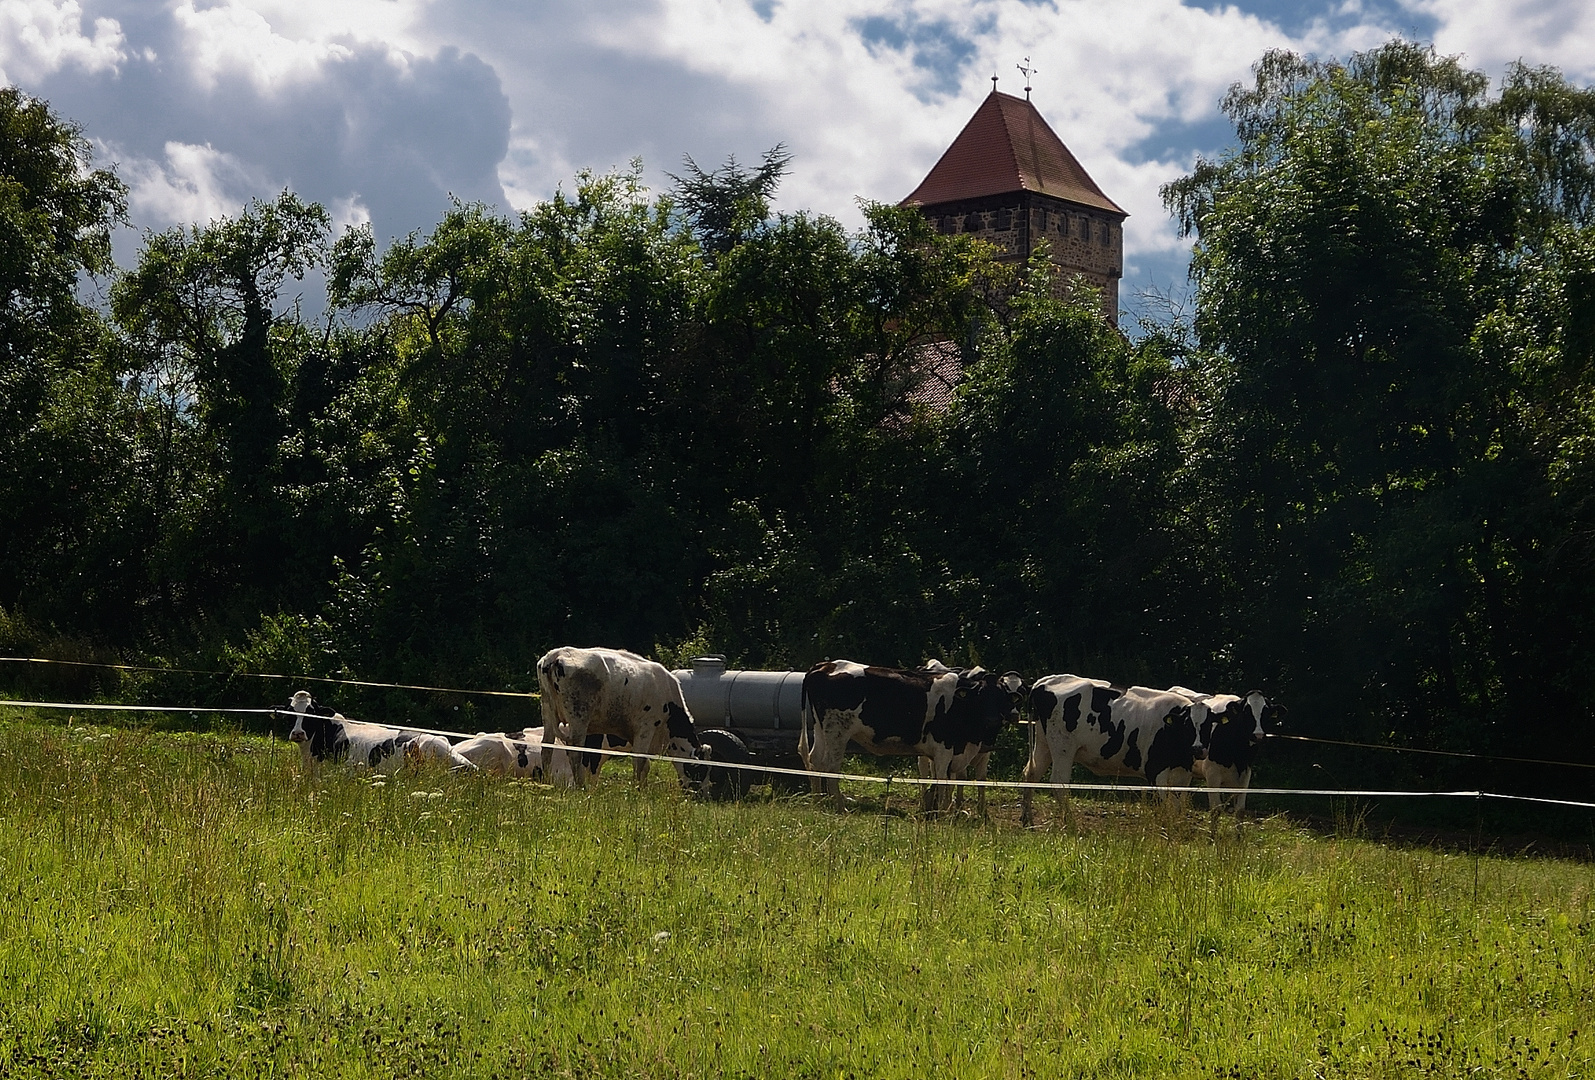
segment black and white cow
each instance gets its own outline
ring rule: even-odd
[[[1206,760],[1196,763],[1195,774],[1206,781],[1210,809],[1218,810],[1227,800],[1226,789],[1235,791],[1234,806],[1237,814],[1244,812],[1256,749],[1267,736],[1265,721],[1276,722],[1287,714],[1284,706],[1269,703],[1260,691],[1251,691],[1244,698],[1233,694],[1209,695],[1178,686],[1169,689],[1192,700],[1193,714],[1206,754]]]
[[[1134,777],[1156,786],[1175,787],[1190,786],[1194,761],[1204,752],[1192,713],[1192,701],[1183,694],[1142,687],[1118,688],[1105,681],[1069,675],[1052,675],[1037,680],[1030,693],[1031,719],[1038,726],[1024,774],[1025,783],[1040,783],[1050,770],[1050,783],[1067,785],[1073,764],[1077,761],[1096,775]],[[1023,789],[1022,822],[1030,824],[1032,789]],[[1054,794],[1066,809],[1067,790],[1059,787]]]
[[[946,668],[891,669],[838,660],[816,664],[804,677],[801,698],[803,713],[798,750],[807,770],[820,773],[839,773],[849,740],[868,752],[883,755],[917,755],[929,760],[929,768],[921,767],[921,773],[945,780],[955,757],[962,754],[967,762],[978,757],[984,744],[993,743],[1000,728],[1017,720],[1022,681],[1016,673],[997,676],[977,667],[961,673]],[[837,779],[812,778],[813,790],[833,793],[839,810],[846,806]],[[945,787],[931,786],[925,791],[925,808],[930,811],[945,805]]]
[[[324,761],[338,762],[390,773],[408,761],[441,760],[451,768],[476,769],[472,762],[456,753],[443,737],[400,728],[348,720],[334,710],[318,704],[306,690],[292,694],[289,705],[296,719],[288,738],[300,747],[305,771],[314,771]]]
[[[455,746],[456,751],[473,762],[484,772],[520,778],[543,777],[554,783],[568,786],[573,780],[572,756],[563,745],[548,746],[548,771],[544,772],[544,727],[533,727],[501,733],[482,733]],[[603,760],[600,749],[628,750],[629,746],[610,736],[590,733],[585,743],[586,750],[575,757],[589,777],[596,776]]]
[[[503,733],[483,733],[455,745],[454,750],[484,773],[519,778],[541,777],[543,773],[543,757],[541,741],[542,728],[531,728],[523,732]],[[535,738],[526,737],[535,731]]]
[[[982,723],[979,717],[969,732],[971,739],[964,747],[955,752],[948,766],[947,778],[958,780],[969,778],[981,783],[987,778],[990,757],[1001,731],[1017,719],[1017,711],[1001,718],[992,710]],[[1023,678],[1017,671],[1009,671],[1000,677],[990,674],[984,676],[986,680],[1000,679],[1004,691],[1017,701],[1023,688]],[[949,668],[936,658],[924,664],[924,670],[936,673],[948,672],[963,673],[966,669]],[[986,789],[981,785],[977,790],[977,812],[983,820],[986,816]],[[933,760],[921,755],[919,763],[921,777],[933,776]],[[962,811],[964,790],[961,786],[954,790],[955,806]]]
[[[546,653],[538,662],[546,768],[554,747],[583,748],[591,735],[609,736],[611,745],[629,747],[632,752],[695,759],[701,751],[679,681],[662,665],[621,649],[560,647]],[[651,762],[644,758],[634,759],[634,774],[639,784],[646,782]],[[575,768],[573,779],[577,786],[584,785],[589,769]],[[678,761],[675,767],[684,787],[688,785],[683,765]]]

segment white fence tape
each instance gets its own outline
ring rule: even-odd
[[[1104,783],[1067,783],[950,779],[822,772],[746,763],[696,759],[619,750],[571,746],[561,743],[544,743],[549,747],[558,746],[571,754],[598,754],[602,757],[628,758],[808,778],[880,784],[904,783],[931,786],[961,786],[1040,791],[1076,791],[1130,794],[1143,793],[1188,793],[1213,792],[1231,794],[1359,798],[1458,798],[1485,799],[1588,809],[1595,809],[1595,802],[1576,801],[1514,795],[1475,790],[1422,791],[1367,789],[1221,788]],[[192,707],[66,703],[0,700],[0,706],[74,710],[267,715],[285,718],[298,715],[282,708]],[[401,725],[403,730],[460,739],[473,738],[474,734]]]

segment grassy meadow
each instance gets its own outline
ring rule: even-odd
[[[1073,828],[918,819],[913,787],[842,817],[800,795],[718,804],[685,799],[662,773],[640,794],[615,765],[586,793],[441,773],[403,773],[383,783],[338,772],[301,777],[295,748],[252,736],[161,733],[44,722],[0,717],[0,1074],[9,1077],[235,1076],[906,1077],[1575,1077],[1595,1075],[1595,866],[1545,858],[1498,858],[1309,833],[1280,816],[1210,836],[1205,812],[1081,801]]]

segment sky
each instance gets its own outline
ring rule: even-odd
[[[710,169],[732,155],[748,163],[779,142],[793,154],[777,209],[829,214],[852,228],[861,223],[860,200],[898,201],[916,186],[992,88],[1022,94],[1027,57],[1035,104],[1108,195],[1128,211],[1122,304],[1134,313],[1154,295],[1182,295],[1189,252],[1159,200],[1158,187],[1225,149],[1231,135],[1217,105],[1268,48],[1340,58],[1398,35],[1432,44],[1497,78],[1512,61],[1554,65],[1580,84],[1595,82],[1595,4],[1588,0],[1335,0],[1204,3],[1199,0],[172,0],[0,0],[0,79],[44,99],[77,124],[130,185],[131,230],[117,244],[124,265],[136,257],[140,231],[209,220],[288,187],[327,206],[340,226],[370,221],[382,241],[436,224],[452,196],[520,210],[571,186],[578,171],[623,168],[639,157],[649,184],[665,189],[686,155]]]

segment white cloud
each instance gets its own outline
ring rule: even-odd
[[[1595,7],[1586,0],[1315,0],[1293,7],[1271,0],[1196,5],[1194,0],[492,0],[0,0],[0,67],[101,138],[113,138],[136,163],[135,211],[161,223],[236,209],[247,197],[291,186],[354,221],[367,214],[383,237],[435,224],[449,194],[523,207],[548,196],[583,168],[621,167],[641,155],[656,186],[689,154],[709,168],[733,152],[745,161],[783,140],[795,156],[778,204],[859,222],[858,197],[894,202],[913,188],[977,107],[995,69],[1006,92],[1023,86],[1015,64],[1033,58],[1035,103],[1107,193],[1128,210],[1127,266],[1177,267],[1182,249],[1156,191],[1189,168],[1198,152],[1217,152],[1230,136],[1215,106],[1269,47],[1340,56],[1431,26],[1438,47],[1497,73],[1511,59],[1557,64],[1579,81],[1595,78]]]
[[[101,18],[95,19],[92,38],[84,33],[82,8],[75,0],[0,0],[0,83],[22,83],[38,79],[68,66],[74,66],[88,72],[114,71],[126,57],[124,36],[116,19]]]
[[[250,197],[268,195],[274,185],[256,169],[232,155],[206,145],[167,142],[161,162],[141,157],[123,163],[120,171],[129,184],[129,210],[135,220],[152,227],[208,222],[236,212]]]
[[[1465,55],[1469,63],[1498,75],[1507,63],[1521,59],[1532,65],[1551,65],[1561,68],[1568,77],[1581,81],[1595,80],[1595,7],[1586,0],[1407,0],[1409,8],[1438,20],[1435,44],[1440,52]]]
[[[313,79],[327,62],[347,58],[353,54],[348,46],[338,42],[290,37],[277,33],[264,15],[238,0],[215,6],[197,9],[192,1],[178,4],[171,14],[182,35],[183,45],[188,55],[190,76],[210,90],[222,79],[243,76],[261,90],[272,90],[288,82],[301,82]]]
[[[346,197],[332,200],[328,206],[328,211],[332,221],[334,235],[340,235],[348,228],[361,226],[371,223],[371,211],[363,204],[357,192]]]

